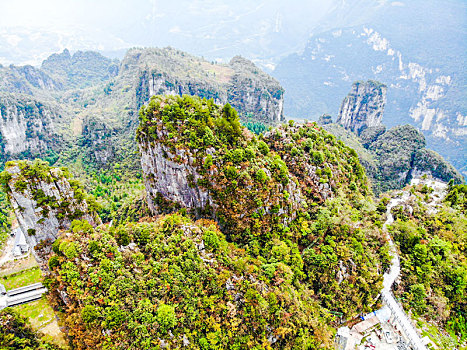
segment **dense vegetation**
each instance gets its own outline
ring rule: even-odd
[[[190,186],[207,192],[212,200],[207,207],[187,208],[160,195],[153,199],[157,212],[167,214],[156,218],[138,198],[141,182],[120,186],[125,179],[119,177],[119,167],[88,174],[92,192],[98,199],[112,204],[109,211],[96,208],[113,225],[103,225],[93,228],[87,221],[73,221],[70,232],[65,232],[53,245],[53,253],[48,262],[51,273],[45,281],[57,308],[62,309],[71,343],[77,348],[148,348],[168,345],[173,348],[185,345],[201,349],[230,348],[290,348],[299,349],[330,348],[337,314],[347,318],[372,309],[381,288],[382,273],[389,265],[388,248],[380,227],[379,216],[371,198],[371,189],[356,153],[316,124],[296,125],[292,122],[257,136],[241,126],[236,111],[227,104],[222,107],[209,100],[187,96],[155,97],[141,112],[137,138],[143,153],[153,149],[161,149],[162,158],[178,164],[188,164],[197,177],[190,178]],[[37,189],[54,174],[64,174],[74,186],[65,169],[52,169],[41,161],[15,163],[21,171],[13,178],[6,171],[2,177],[12,191],[26,191],[42,205],[53,206],[47,198],[38,197]],[[145,173],[146,187],[156,185],[159,175],[154,168],[152,173]],[[77,197],[88,197],[80,186]],[[131,188],[136,190],[126,196],[122,195]]]
[[[411,189],[414,196],[409,203],[393,208],[396,220],[390,230],[398,245],[401,255],[402,281],[395,292],[413,312],[435,322],[442,328],[458,336],[461,341],[467,340],[467,230],[466,203],[467,185],[451,185],[450,190],[446,197],[443,205],[435,209],[432,205],[433,199],[433,189],[427,186],[420,185]]]
[[[358,137],[355,133],[344,129],[341,125],[326,123],[323,127],[358,153],[361,162],[371,180],[374,192],[380,194],[390,190],[403,188],[411,179],[414,175],[429,174],[446,182],[452,179],[458,184],[464,181],[462,175],[458,172],[436,152],[425,148],[425,138],[417,129],[409,125],[397,126],[386,131],[384,126],[365,129]]]
[[[238,247],[244,249],[246,254],[262,261],[263,269],[271,277],[289,270],[289,278],[282,281],[299,288],[311,288],[318,301],[328,309],[350,315],[362,310],[368,310],[381,285],[381,273],[388,265],[387,247],[378,225],[375,207],[369,197],[370,192],[364,172],[355,153],[315,124],[304,126],[287,125],[272,131],[261,140],[241,128],[235,111],[228,104],[222,108],[207,100],[184,96],[180,97],[157,97],[142,109],[140,126],[137,135],[143,152],[158,143],[164,147],[166,158],[181,164],[186,162],[181,149],[189,153],[197,173],[202,176],[190,186],[203,188],[209,192],[214,201],[211,208],[200,208],[194,215],[216,219],[227,239]],[[180,208],[180,204],[168,202],[161,195],[153,199],[159,212],[169,212]],[[145,175],[150,184],[156,179],[157,173]]]
[[[43,61],[41,68],[42,71],[54,79],[56,84],[63,88],[78,88],[96,84],[102,82],[104,82],[117,75],[119,68],[119,64],[118,60],[112,60],[99,54],[101,53],[90,51],[78,51],[71,55],[68,49],[64,49],[62,53],[58,54],[53,54]]]
[[[97,72],[73,65],[66,56],[63,68],[60,62],[49,61],[52,75],[63,74],[71,85],[90,78],[106,82],[96,87],[70,91],[59,98],[69,106],[70,115],[60,112],[50,121],[65,129],[72,125],[74,130],[59,131],[69,141],[67,149],[41,148],[40,152],[23,154],[25,158],[41,157],[44,161],[10,163],[7,167],[17,165],[21,171],[10,185],[11,174],[3,172],[2,183],[19,192],[28,192],[45,214],[51,214],[70,220],[82,218],[66,200],[58,200],[41,191],[40,184],[67,179],[77,202],[85,200],[106,224],[94,228],[85,221],[75,221],[54,245],[48,265],[52,272],[46,281],[56,306],[62,311],[71,343],[77,348],[154,348],[167,345],[172,348],[185,346],[202,349],[229,348],[283,348],[308,349],[332,347],[333,326],[338,325],[336,314],[345,319],[376,308],[375,300],[382,286],[382,274],[389,265],[388,247],[381,229],[380,214],[372,199],[372,189],[362,165],[377,172],[376,161],[384,158],[385,176],[379,177],[374,188],[378,191],[394,186],[390,181],[414,165],[414,154],[421,154],[420,167],[430,166],[426,159],[440,159],[423,149],[424,141],[412,128],[401,127],[388,134],[377,130],[352,144],[356,152],[314,122],[304,125],[291,123],[271,129],[263,114],[255,116],[242,107],[243,126],[235,109],[228,104],[220,106],[210,100],[187,96],[157,97],[141,109],[137,140],[143,153],[160,147],[164,160],[187,167],[190,188],[208,193],[208,205],[191,208],[170,200],[161,192],[150,198],[157,208],[152,213],[145,199],[144,186],[157,187],[158,169],[142,175],[133,131],[137,128],[134,110],[149,97],[149,79],[162,80],[162,93],[175,89],[220,100],[223,90],[218,86],[230,81],[227,93],[232,103],[238,105],[244,102],[243,87],[263,83],[266,102],[281,98],[283,91],[273,79],[268,79],[252,65],[237,57],[228,65],[215,65],[171,49],[159,50],[135,50],[125,59],[118,76],[108,80],[117,71],[105,71],[114,65],[104,59]],[[459,223],[454,211],[465,207],[465,187],[455,185],[448,197],[451,208],[428,224],[422,214],[410,214],[405,222],[400,216],[393,229],[397,241],[406,244],[405,231],[415,234],[415,244],[404,250],[405,278],[398,293],[420,314],[439,321],[462,337],[465,331],[461,326],[465,320],[464,284],[465,253],[461,239],[465,224]],[[426,259],[418,265],[418,252],[433,232],[448,243],[448,249],[442,249],[446,263],[438,276],[431,273]],[[0,205],[0,225],[8,227],[8,207]],[[428,303],[419,306],[420,289],[429,297]],[[436,305],[445,307],[442,320],[435,315]],[[419,267],[422,277],[410,275],[412,265]],[[29,136],[34,140],[48,137],[40,133]],[[74,181],[70,173],[76,174],[85,184]],[[145,64],[147,70],[140,76],[135,75]],[[440,252],[427,251],[429,260]],[[435,167],[441,173],[450,171],[439,166]]]
[[[29,350],[49,350],[60,349],[55,345],[41,340],[41,335],[37,333],[32,329],[27,320],[22,317],[12,309],[8,308],[0,311],[0,348],[3,350],[14,350],[18,349]]]
[[[306,285],[292,284],[294,274],[281,258],[294,259],[287,248],[277,242],[274,249],[278,262],[271,264],[262,258],[249,255],[246,251],[227,241],[214,222],[205,220],[194,223],[189,219],[176,214],[163,217],[154,222],[132,223],[114,228],[93,229],[85,222],[73,222],[73,234],[54,243],[55,255],[48,261],[55,275],[49,286],[51,290],[67,290],[69,300],[66,306],[66,322],[69,327],[69,335],[77,348],[93,348],[146,349],[165,344],[175,348],[190,344],[191,348],[205,349],[228,348],[265,348],[269,345],[279,348],[318,348],[320,344],[330,346],[330,315],[321,311],[311,291]]]

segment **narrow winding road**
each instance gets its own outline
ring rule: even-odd
[[[391,199],[387,206],[387,219],[383,226],[383,230],[387,236],[389,242],[392,258],[390,271],[384,274],[383,289],[381,295],[382,295],[382,299],[388,306],[399,323],[410,342],[410,346],[415,350],[424,350],[428,349],[424,345],[415,328],[401,306],[397,303],[391,290],[391,286],[400,274],[400,260],[395,246],[387,229],[387,226],[393,223],[394,219],[391,213],[391,209],[406,201],[410,197],[410,193],[404,190],[402,197]]]

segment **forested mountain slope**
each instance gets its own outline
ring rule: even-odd
[[[365,173],[355,152],[314,123],[307,125],[283,125],[258,138],[240,125],[237,113],[228,104],[220,106],[199,97],[158,96],[142,109],[137,133],[150,213],[142,213],[123,224],[93,226],[86,221],[75,220],[53,243],[48,265],[51,277],[46,282],[56,304],[64,310],[63,318],[71,341],[77,348],[115,346],[122,349],[169,345],[175,347],[186,345],[202,349],[213,347],[332,348],[334,317],[331,311],[349,317],[371,309],[382,285],[382,274],[389,264],[388,250]],[[39,190],[48,181],[27,162],[13,178],[7,170],[2,176],[10,197],[15,198],[20,190],[38,206],[45,203]],[[71,197],[89,198],[80,190],[75,190]],[[40,165],[51,175],[59,170]],[[179,180],[163,186],[165,180],[175,177]],[[29,184],[25,186],[18,180],[26,176]],[[46,215],[44,211],[36,211],[37,215]],[[205,201],[195,201],[200,195]]]

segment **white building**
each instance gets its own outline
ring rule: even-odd
[[[12,252],[15,257],[23,255],[28,252],[29,248],[28,244],[27,244],[25,236],[22,230],[19,227],[15,229],[14,228],[13,232],[15,236],[15,239]]]

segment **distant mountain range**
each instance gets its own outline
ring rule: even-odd
[[[67,49],[44,60],[40,68],[29,66],[18,66],[0,67],[0,161],[40,157],[54,163],[60,158],[62,162],[75,162],[77,156],[83,157],[85,164],[101,167],[109,166],[120,159],[134,159],[133,154],[137,151],[133,138],[138,119],[139,108],[148,101],[151,96],[159,94],[177,95],[188,94],[212,99],[217,103],[230,103],[245,121],[270,125],[283,121],[283,90],[279,83],[248,60],[238,56],[233,58],[229,64],[215,64],[181,51],[169,48],[159,49],[130,49],[122,61],[109,59],[96,52],[88,51],[79,51],[71,55]]]
[[[408,123],[417,127],[424,133],[429,147],[440,153],[467,175],[467,77],[465,66],[467,59],[467,23],[466,18],[467,6],[464,2],[452,1],[446,3],[428,2],[421,5],[419,1],[408,2],[394,2],[385,5],[362,24],[355,26],[336,28],[313,35],[303,52],[290,55],[279,62],[273,74],[285,87],[285,113],[287,117],[316,120],[320,114],[327,113],[336,116],[342,100],[354,81],[372,79],[377,80],[388,86],[388,101],[383,118],[384,125],[392,126]]]

